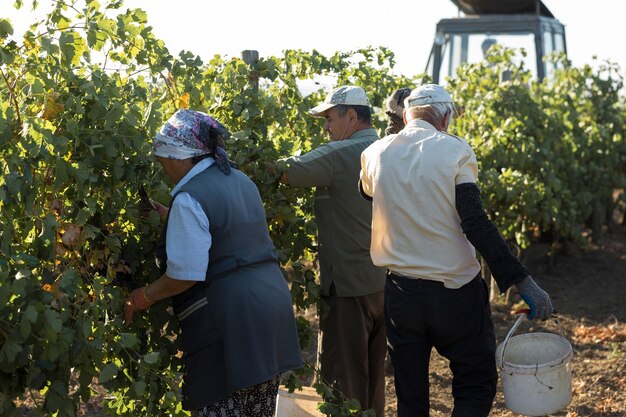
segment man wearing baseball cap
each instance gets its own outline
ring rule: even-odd
[[[345,399],[357,398],[363,410],[374,409],[377,416],[382,417],[384,410],[384,364],[386,349],[383,310],[383,291],[385,283],[385,270],[373,265],[370,255],[372,204],[362,199],[357,189],[362,151],[380,138],[371,125],[371,111],[368,99],[363,89],[355,86],[342,86],[332,91],[322,103],[310,110],[311,115],[325,118],[324,130],[329,134],[331,141],[304,155],[291,157],[285,160],[288,166],[284,172],[283,182],[295,187],[315,188],[315,200],[314,207],[318,231],[321,295],[329,308],[328,314],[320,319],[321,340],[318,349],[321,378],[326,382],[334,385]]]
[[[453,374],[452,391],[454,398],[453,417],[467,416],[478,417],[488,415],[496,392],[495,338],[486,285],[480,274],[480,265],[476,259],[475,248],[484,257],[502,292],[513,285],[531,308],[529,318],[547,319],[553,311],[549,295],[537,286],[525,268],[512,253],[483,208],[477,183],[478,167],[475,154],[467,142],[446,132],[455,111],[451,97],[443,87],[431,83],[412,90],[405,100],[404,120],[407,126],[397,134],[389,135],[367,148],[362,154],[360,190],[365,197],[373,200],[373,216],[371,254],[375,265],[388,268],[385,290],[385,316],[389,350],[393,365],[399,417],[429,416],[429,358],[433,347],[448,360]]]

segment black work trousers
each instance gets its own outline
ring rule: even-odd
[[[320,323],[321,337],[318,351],[322,380],[338,389],[338,400],[358,399],[363,410],[373,409],[378,417],[384,417],[385,385],[384,364],[387,348],[385,330],[383,290],[372,294],[354,297],[323,296],[322,298],[329,306],[328,316],[322,318]]]
[[[446,289],[441,282],[408,278],[388,273],[385,290],[385,309],[386,329],[390,355],[393,365],[399,417],[416,417],[429,416],[429,362],[433,345],[441,355],[449,360],[453,375],[452,392],[454,399],[453,417],[475,417],[488,416],[495,396],[497,380],[497,373],[495,361],[495,338],[486,285],[480,276],[458,289]]]

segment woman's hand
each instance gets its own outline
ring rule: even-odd
[[[169,211],[169,208],[158,202],[153,200],[151,200],[152,205],[159,215],[160,215],[161,219],[165,219],[166,218]]]
[[[172,297],[185,291],[197,283],[197,281],[191,281],[179,280],[171,278],[164,273],[160,278],[150,284],[133,291],[125,302],[124,309],[125,319],[126,323],[130,323],[135,312],[149,308],[154,303],[163,299]]]
[[[154,303],[150,300],[146,294],[146,290],[147,286],[144,286],[133,291],[128,298],[125,303],[124,310],[125,322],[128,324],[132,322],[134,312],[147,309]]]

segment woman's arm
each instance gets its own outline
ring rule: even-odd
[[[162,276],[153,282],[132,292],[126,302],[124,310],[127,323],[131,321],[134,312],[148,308],[157,301],[177,295],[192,287],[197,282],[204,281],[208,263],[208,256],[211,245],[210,225],[206,215],[197,201],[187,193],[183,192],[178,194],[170,210],[166,212],[169,216],[167,239],[167,270]],[[160,206],[166,210],[165,206]]]
[[[187,281],[174,279],[164,274],[159,279],[145,286],[145,296],[153,303],[179,294],[190,288],[199,281]]]
[[[126,301],[124,308],[125,321],[129,324],[132,320],[134,312],[147,309],[156,302],[179,294],[195,285],[198,281],[187,281],[174,279],[164,274],[161,277],[152,283],[140,288],[134,290]]]

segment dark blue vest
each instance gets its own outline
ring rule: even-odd
[[[187,192],[199,202],[208,218],[212,238],[206,280],[195,285],[172,299],[175,312],[180,322],[185,369],[183,391],[183,405],[185,409],[195,410],[221,400],[233,391],[262,382],[281,372],[302,366],[289,289],[279,268],[276,253],[268,232],[264,208],[255,184],[245,174],[234,168],[227,177],[214,164],[182,186],[179,192]],[[167,229],[166,221],[157,251],[157,261],[163,274],[166,270],[167,255],[165,248]]]
[[[279,263],[274,246],[269,236],[264,209],[256,186],[247,176],[237,169],[231,169],[231,175],[224,175],[215,163],[183,185],[173,198],[172,203],[180,192],[186,192],[195,198],[201,205],[209,220],[212,245],[209,251],[209,264],[207,270],[205,283],[209,283],[212,278],[220,276],[241,267],[267,262]],[[167,227],[167,220],[162,231],[157,249],[157,263],[162,273],[165,273],[167,262],[167,254],[165,250]],[[202,292],[197,284],[189,290],[173,298],[174,309],[192,297],[194,292]]]

